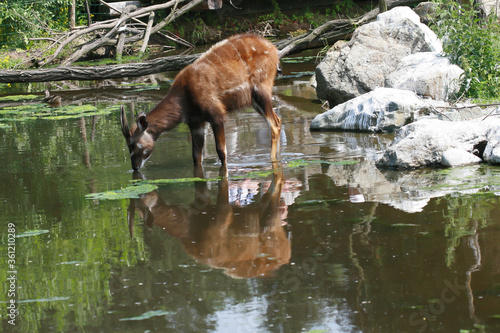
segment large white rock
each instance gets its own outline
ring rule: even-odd
[[[390,132],[395,130],[414,120],[422,110],[426,110],[430,107],[429,102],[420,98],[412,91],[387,88],[377,88],[377,89],[336,106],[332,109],[315,117],[310,126],[312,130],[352,130],[377,132],[386,131]]]
[[[483,159],[487,162],[493,164],[500,164],[500,126],[495,127],[491,126],[487,133],[488,141],[483,154]],[[497,110],[498,114],[496,119],[499,119],[500,115],[500,106]]]
[[[456,148],[451,148],[442,153],[442,158],[441,163],[443,166],[452,167],[461,166],[480,163],[483,160],[477,156],[465,150],[460,149]]]
[[[416,168],[428,166],[442,165],[443,153],[451,149],[457,149],[471,153],[475,152],[490,164],[500,160],[500,118],[489,117],[488,121],[477,120],[458,122],[424,119],[402,127],[398,134],[381,158],[377,162],[377,166],[382,167],[407,168]],[[479,150],[486,145],[484,152]]]
[[[384,87],[387,76],[396,69],[401,59],[410,54],[421,52],[442,52],[442,44],[434,33],[425,25],[419,22],[419,17],[408,7],[398,7],[379,15],[377,21],[362,26],[356,29],[350,42],[345,45],[339,50],[330,51],[316,69],[317,89],[318,98],[326,100],[333,106],[373,90],[378,87]]]
[[[460,90],[460,77],[464,71],[459,67],[451,63],[448,58],[440,56],[440,53],[430,52],[420,52],[406,56],[402,59],[395,70],[387,76],[386,86],[399,89],[403,89],[412,91],[421,96],[429,97],[438,100],[448,100]]]

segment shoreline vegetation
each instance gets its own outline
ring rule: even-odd
[[[336,41],[348,39],[356,28],[375,19],[379,13],[378,2],[358,1],[351,0],[338,2],[328,6],[286,11],[280,9],[278,1],[270,1],[272,11],[243,14],[235,2],[225,3],[225,10],[213,11],[191,10],[205,0],[187,1],[173,1],[142,8],[125,8],[119,17],[86,25],[84,12],[81,8],[76,22],[83,24],[71,30],[63,27],[67,24],[67,7],[61,7],[58,16],[59,20],[54,20],[42,31],[38,30],[44,16],[43,9],[47,10],[54,1],[45,1],[45,7],[37,10],[33,23],[25,23],[24,38],[5,44],[0,50],[0,85],[15,82],[42,82],[62,80],[107,79],[102,75],[123,71],[124,75],[135,72],[142,76],[156,72],[179,70],[197,58],[193,47],[216,42],[236,33],[251,32],[258,33],[272,39],[280,50],[280,57],[308,48],[317,48],[319,59]],[[497,17],[485,17],[472,0],[470,4],[460,5],[452,0],[438,0],[428,24],[444,41],[446,55],[456,64],[464,69],[462,97],[489,101],[498,99],[500,95],[500,67],[497,62],[500,56],[500,30]],[[413,7],[422,2],[417,0],[388,0],[388,9],[401,5]],[[8,22],[9,10],[5,10],[1,22]],[[11,8],[18,16],[20,9],[12,1]],[[55,76],[44,76],[45,71],[50,74],[52,70],[60,72]],[[17,17],[11,13],[10,21]],[[103,71],[104,66],[110,70]],[[76,73],[71,71],[74,66]]]
[[[139,33],[136,29],[148,22],[148,17],[137,19],[131,17],[127,24],[113,26],[109,24],[109,20],[92,23],[91,27],[80,26],[71,31],[54,23],[55,27],[40,32],[29,24],[22,38],[5,42],[0,50],[0,69],[25,69],[72,64],[86,66],[93,64],[125,63],[136,62],[144,59],[188,51],[193,47],[213,43],[235,34],[247,32],[254,32],[275,40],[299,36],[331,20],[360,16],[372,9],[369,2],[343,1],[328,7],[321,7],[283,12],[276,1],[272,1],[273,12],[265,12],[244,14],[235,8],[227,9],[225,14],[220,11],[188,11],[188,7],[183,13],[174,8],[179,14],[175,17],[160,17],[169,10],[168,4],[152,6],[161,8],[152,12],[155,14],[153,30],[149,40],[145,50],[142,46],[144,39],[135,37]],[[106,38],[104,34],[110,28],[129,29],[126,35],[129,39],[118,55],[117,36],[110,35],[109,41],[85,54],[75,54],[75,50],[84,48],[96,40]],[[144,8],[136,10],[151,14]],[[73,54],[75,59],[65,59]],[[65,47],[61,47],[61,43],[68,43]],[[79,23],[84,23],[82,15]],[[113,21],[121,19],[117,17]]]

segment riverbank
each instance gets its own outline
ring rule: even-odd
[[[250,9],[251,4],[241,3],[237,8],[226,5],[221,11],[194,11],[186,14],[165,27],[162,31],[167,32],[163,36],[156,34],[152,36],[145,57],[155,57],[159,54],[171,53],[178,49],[182,50],[186,49],[165,36],[170,35],[197,46],[214,43],[236,33],[254,32],[272,39],[281,39],[292,36],[300,35],[330,20],[339,18],[356,17],[367,12],[372,8],[372,3],[363,1],[359,2],[349,1],[327,6],[319,6],[308,8],[295,8],[281,9],[276,1],[270,1],[271,7],[265,7],[259,11]],[[21,69],[36,68],[41,59],[48,56],[54,52],[54,48],[48,49],[52,42],[47,40],[38,40],[31,42],[27,49],[12,49],[6,48],[0,49],[0,69]],[[112,61],[116,56],[115,47],[111,45],[97,50],[83,61],[93,61],[101,59],[108,59]],[[122,63],[138,61],[137,53],[141,45],[141,41],[125,46]],[[84,39],[80,39],[78,45],[86,41]],[[75,49],[77,44],[67,50]],[[58,65],[57,60],[53,64]]]

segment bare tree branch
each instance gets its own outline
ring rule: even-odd
[[[67,66],[74,62],[86,54],[102,46],[109,44],[117,34],[119,29],[130,19],[136,19],[158,10],[163,10],[172,7],[176,7],[181,3],[186,2],[186,0],[172,0],[165,3],[142,8],[122,16],[120,18],[104,22],[95,23],[84,29],[73,32],[62,42],[52,56],[43,62],[39,62],[41,66],[51,63],[61,54],[62,50],[77,39],[94,32],[99,31],[107,31],[103,36],[80,46],[76,51],[62,62],[62,66]],[[165,19],[152,28],[151,33],[153,34],[160,31],[163,27],[188,11],[195,6],[203,2],[205,0],[193,0],[188,3],[177,10],[175,10]],[[141,38],[126,39],[126,42],[140,40]]]

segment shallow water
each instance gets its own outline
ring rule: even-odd
[[[189,133],[184,125],[162,136],[140,176],[132,173],[116,110],[108,114],[55,120],[42,119],[2,122],[9,126],[0,130],[0,207],[2,214],[0,289],[2,331],[35,332],[149,332],[499,332],[500,326],[500,168],[483,165],[449,170],[379,171],[373,163],[392,140],[393,135],[309,131],[310,120],[322,109],[305,83],[310,78],[293,72],[313,71],[314,65],[284,64],[285,76],[276,81],[275,106],[283,120],[281,163],[273,166],[269,159],[270,141],[265,122],[251,109],[232,115],[227,123],[228,177],[219,178],[220,170],[210,130],[207,135],[203,174],[209,181],[191,179],[202,174],[192,166]],[[99,111],[116,103],[124,105],[129,113],[149,110],[165,95],[170,75],[157,77],[160,85],[79,84],[58,91],[64,104],[95,105]],[[88,199],[85,195],[128,187],[133,177],[150,180],[175,179],[173,183],[158,185],[158,189],[137,199],[105,200]],[[16,299],[15,327],[8,323],[10,299]],[[41,94],[43,90],[33,86],[10,88],[21,92]],[[9,243],[9,229],[15,229],[15,253]]]

